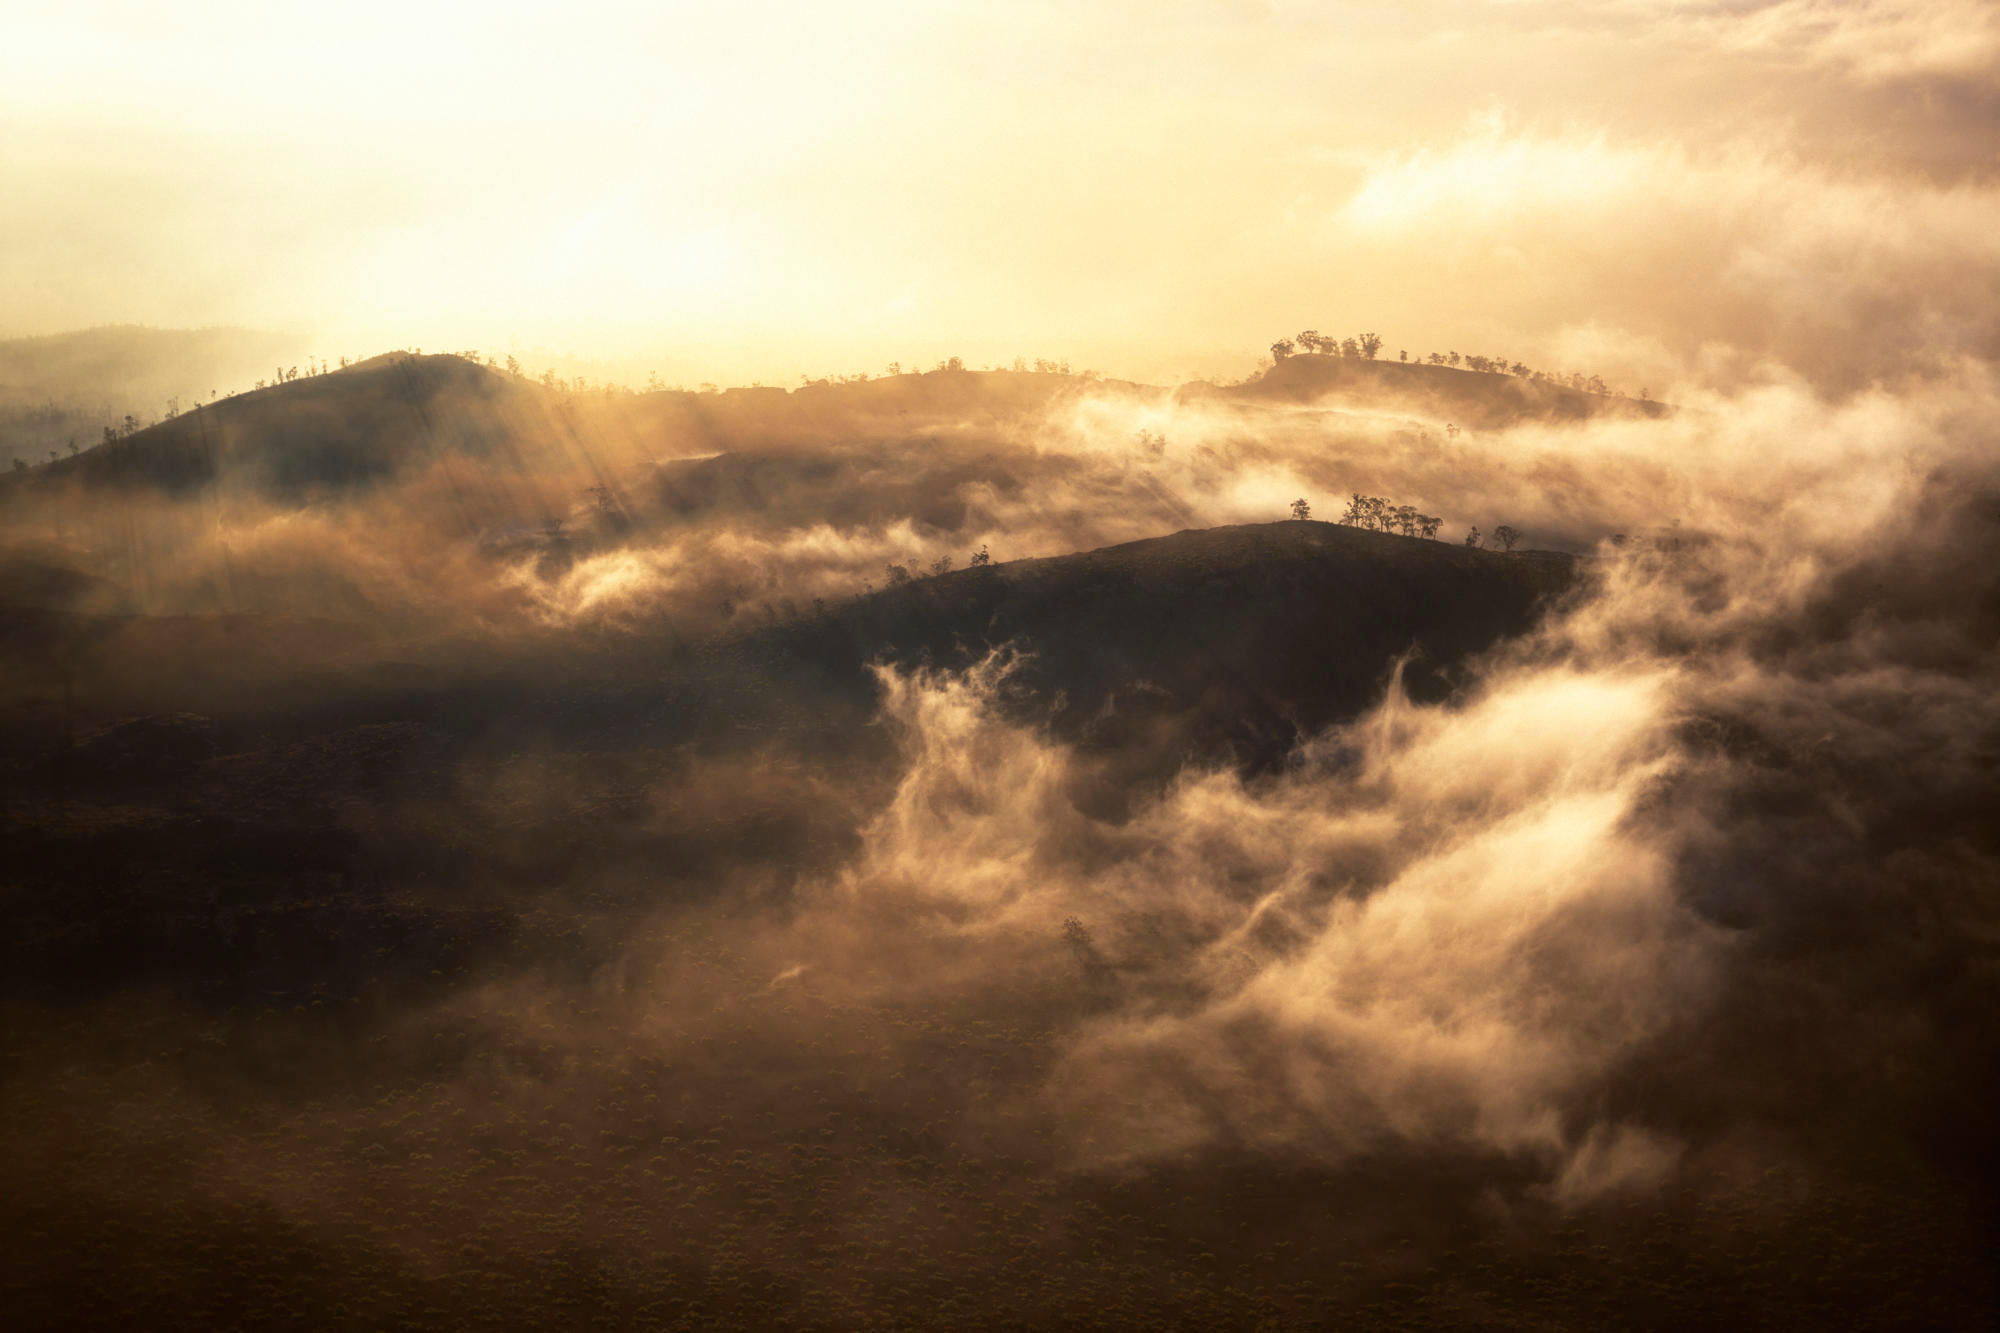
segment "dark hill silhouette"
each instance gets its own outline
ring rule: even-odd
[[[1578,562],[1555,552],[1523,551],[1507,555],[1320,522],[1285,522],[1184,532],[1074,555],[966,569],[883,590],[815,621],[770,632],[756,642],[759,655],[845,674],[876,658],[904,666],[965,667],[997,648],[1025,653],[1009,681],[1009,707],[1018,715],[1046,720],[1058,736],[1115,759],[1118,776],[1104,791],[1124,791],[1139,769],[1169,771],[1188,755],[1262,770],[1280,762],[1300,738],[1356,714],[1381,697],[1395,663],[1408,655],[1402,683],[1414,700],[1438,703],[1457,687],[1467,658],[1531,626],[1549,601],[1574,585]]]
[[[325,884],[402,867],[436,885],[514,885],[538,898],[580,865],[670,867],[686,893],[707,892],[704,868],[751,856],[793,866],[827,835],[811,806],[779,818],[751,800],[720,826],[687,827],[651,816],[650,785],[689,761],[781,773],[791,755],[864,791],[894,769],[873,666],[962,668],[1001,648],[1022,654],[995,700],[1002,712],[1074,746],[1079,758],[1071,799],[1087,813],[1114,820],[1192,760],[1259,772],[1281,764],[1300,736],[1356,715],[1382,696],[1400,659],[1411,698],[1436,704],[1463,682],[1468,658],[1532,626],[1549,602],[1576,584],[1577,561],[1545,552],[1492,553],[1313,521],[1187,531],[1084,553],[968,569],[889,588],[794,623],[693,643],[672,634],[560,635],[437,652],[426,662],[397,662],[370,650],[368,626],[255,617],[76,616],[44,610],[0,616],[0,679],[10,684],[0,723],[0,813],[42,811],[54,832],[0,834],[29,892],[0,917],[10,938],[41,938],[53,919],[72,923],[11,961],[16,984],[106,984],[186,972],[198,987],[230,989],[229,942],[209,937],[212,882],[254,886],[269,922],[260,950],[293,959],[283,988],[356,987],[389,937],[417,974],[479,946],[427,914],[421,931],[383,902],[326,895]],[[577,771],[572,790],[542,791],[529,806],[488,807],[475,798],[490,767],[565,755]],[[319,933],[329,918],[347,922],[352,952]]]
[[[1502,374],[1431,365],[1308,354],[1285,357],[1255,379],[1233,387],[1197,386],[1182,392],[1233,400],[1298,402],[1398,410],[1482,429],[1499,428],[1525,420],[1578,421],[1601,415],[1664,415],[1666,407],[1654,402],[1584,392],[1549,382]]]
[[[80,448],[96,443],[104,425],[130,415],[149,420],[172,400],[206,399],[215,388],[269,372],[274,363],[300,361],[306,349],[297,337],[242,328],[160,329],[126,325],[96,328],[43,336],[0,340],[0,468],[9,468],[14,458],[40,465],[52,450],[65,455],[72,441]]]
[[[91,491],[148,490],[183,496],[220,481],[277,504],[296,504],[324,493],[369,485],[443,456],[458,455],[497,463],[518,462],[522,443],[546,437],[552,426],[542,390],[455,356],[414,356],[397,353],[374,358],[346,369],[234,395],[56,462],[15,483],[76,483]]]
[[[561,512],[564,501],[548,496],[527,504],[482,493],[511,478],[593,475],[601,484],[605,468],[642,459],[744,450],[824,448],[923,430],[985,427],[1038,414],[1057,398],[1082,392],[1163,393],[1143,386],[1053,373],[945,369],[844,383],[819,381],[791,390],[757,386],[707,394],[672,390],[637,393],[552,389],[451,354],[420,356],[398,351],[343,369],[242,393],[22,473],[0,475],[0,497],[28,497],[38,487],[77,484],[91,491],[149,491],[185,497],[219,482],[270,503],[291,506],[368,487],[441,462],[477,464],[451,479],[464,507],[486,523]]]

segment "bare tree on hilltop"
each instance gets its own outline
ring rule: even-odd
[[[1385,499],[1353,493],[1347,507],[1338,521],[1342,524],[1359,527],[1367,530],[1433,539],[1442,522],[1441,518],[1424,514],[1412,505],[1391,505]]]
[[[1293,501],[1290,507],[1292,519],[1302,521],[1309,519],[1310,515],[1310,506],[1307,500],[1302,497]]]
[[[1503,524],[1495,528],[1493,535],[1496,540],[1500,542],[1504,550],[1511,551],[1522,535],[1518,530],[1508,525]]]

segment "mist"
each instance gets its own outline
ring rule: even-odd
[[[1,283],[0,472],[0,1110],[6,1301],[25,1326],[1240,1327],[1989,1327],[1995,1306],[2000,622],[1991,15],[1975,4],[1760,5],[1200,6],[916,14],[892,6],[738,15],[355,13],[341,31],[214,6],[171,26],[112,9],[31,21],[46,62],[10,71]],[[61,76],[88,49],[105,80]]]

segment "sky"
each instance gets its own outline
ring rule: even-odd
[[[657,372],[669,382],[777,382],[962,356],[975,365],[1043,356],[1154,381],[1248,373],[1275,337],[1302,329],[1381,332],[1390,351],[1471,350],[1602,375],[1629,392],[1792,378],[1838,392],[2000,349],[2000,16],[1979,0],[1861,3],[1294,3],[647,4],[142,4],[87,1],[16,8],[0,58],[0,336],[109,324],[267,327],[310,334],[330,356],[403,348],[548,348]]]

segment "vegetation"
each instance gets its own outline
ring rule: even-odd
[[[1471,371],[1477,373],[1515,376],[1535,383],[1545,383],[1599,396],[1609,396],[1613,392],[1600,375],[1540,370],[1504,356],[1465,354],[1455,350],[1419,355],[1418,364]],[[1301,353],[1348,359],[1372,361],[1377,358],[1383,342],[1373,331],[1346,338],[1324,336],[1310,329],[1272,343],[1269,351],[1276,363]],[[1408,362],[1407,351],[1398,355],[1398,362]]]
[[[1423,514],[1410,505],[1393,505],[1385,499],[1353,493],[1349,503],[1338,521],[1342,524],[1355,526],[1372,531],[1399,533],[1406,536],[1434,539],[1442,522],[1441,518]]]

